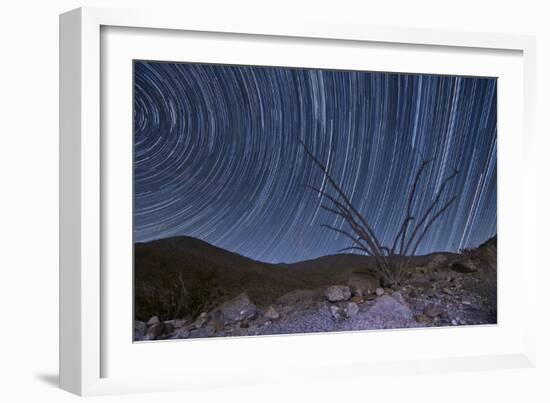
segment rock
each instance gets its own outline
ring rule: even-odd
[[[197,318],[193,324],[193,327],[198,328],[202,327],[206,322],[207,320],[208,315],[206,312],[202,312]]]
[[[376,288],[380,287],[380,283],[379,279],[367,274],[353,273],[347,281],[347,285],[351,287],[351,289],[362,295],[366,295],[373,292]]]
[[[363,297],[359,294],[355,294],[351,299],[350,301],[355,303],[358,304],[362,304],[364,301]]]
[[[452,319],[451,324],[455,326],[459,324],[458,323],[455,319]]]
[[[168,334],[173,333],[175,329],[173,325],[170,323],[163,322],[164,326],[163,333]]]
[[[175,329],[178,329],[184,327],[188,322],[188,320],[186,319],[176,319],[172,320],[164,321],[165,325],[170,326],[171,326]]]
[[[449,288],[443,288],[442,290],[445,294],[449,295],[453,295],[452,289],[451,291]]]
[[[431,324],[432,322],[432,318],[424,314],[417,314],[419,315],[415,315],[415,320],[420,323],[423,324]]]
[[[224,316],[221,312],[217,311],[212,311],[208,316],[208,324],[214,327],[215,331],[217,332],[225,328],[226,324],[226,321]]]
[[[376,294],[374,293],[370,294],[369,294],[364,298],[368,301],[371,301],[377,298]]]
[[[451,270],[455,271],[456,272],[468,274],[466,273],[473,273],[478,271],[476,266],[474,264],[470,259],[464,259],[464,260],[456,262],[454,262],[451,266]]]
[[[134,323],[134,339],[137,340],[142,340],[145,336],[147,331],[147,327],[145,322],[135,320]]]
[[[334,319],[339,319],[342,317],[343,309],[336,305],[331,305],[330,308],[331,313]]]
[[[284,305],[282,309],[282,311],[284,314],[288,314],[292,312],[295,308],[294,306],[290,305]]]
[[[409,307],[401,304],[388,295],[379,296],[367,312],[369,316],[375,319],[383,321],[406,321],[411,320],[413,315]]]
[[[184,339],[189,337],[190,336],[190,332],[189,330],[180,328],[175,331],[171,337],[173,339]]]
[[[147,340],[155,340],[157,339],[163,334],[165,327],[163,322],[159,322],[154,324],[149,327],[148,326],[147,332],[145,338]]]
[[[379,287],[380,288],[376,288],[375,292],[377,296],[382,296],[385,292],[383,288]]]
[[[147,327],[149,327],[157,324],[161,322],[158,316],[154,316],[150,318],[147,323]]]
[[[210,325],[197,329],[193,330],[189,333],[189,338],[201,338],[210,337],[214,335],[215,331],[214,327]]]
[[[275,308],[271,305],[266,311],[264,314],[264,317],[270,320],[275,320],[279,318],[279,314]]]
[[[398,302],[403,305],[407,305],[401,293],[396,291],[397,292],[393,292],[391,296],[393,298]]]
[[[406,306],[400,303],[393,298],[387,295],[383,295],[379,297],[368,311],[368,313],[371,317],[376,318],[381,320],[385,320],[406,321],[411,320],[413,315],[410,309]]]
[[[226,324],[232,323],[245,320],[252,319],[257,316],[257,307],[251,302],[246,293],[242,293],[233,299],[225,302],[215,309],[215,312],[219,314],[220,319]]]
[[[335,285],[328,287],[325,291],[325,297],[331,302],[348,301],[351,297],[351,291],[349,286],[343,285]]]
[[[354,316],[359,312],[359,308],[357,304],[353,302],[349,302],[346,307],[346,315],[349,319],[350,318]]]
[[[247,336],[248,334],[248,328],[241,328],[243,327],[236,329],[235,334],[237,336]]]
[[[433,304],[429,304],[424,308],[423,313],[425,315],[433,319],[439,316],[443,313],[443,309],[440,307]]]

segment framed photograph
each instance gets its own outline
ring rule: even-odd
[[[60,19],[60,159],[61,206],[60,303],[60,381],[63,388],[81,395],[147,391],[291,381],[298,374],[313,379],[329,379],[327,368],[338,368],[338,374],[409,373],[531,366],[534,359],[533,324],[526,312],[532,312],[535,295],[513,299],[518,280],[534,276],[536,265],[527,247],[529,234],[534,232],[534,185],[527,179],[535,167],[528,157],[533,147],[534,39],[527,36],[381,28],[311,21],[297,23],[242,20],[219,20],[144,11],[85,8],[63,14]]]

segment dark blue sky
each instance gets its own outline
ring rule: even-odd
[[[306,155],[297,138],[301,139],[327,167],[385,244],[391,243],[405,214],[407,195],[423,155],[435,159],[422,178],[412,214],[417,214],[432,202],[439,185],[455,167],[460,173],[447,188],[441,202],[455,195],[460,197],[431,228],[417,254],[476,246],[496,233],[496,97],[496,79],[408,74],[357,72],[306,69],[147,62],[135,62],[134,93],[134,163],[135,239],[140,242],[180,235],[197,237],[220,247],[266,262],[292,262],[334,253],[351,244],[346,237],[320,226],[324,223],[346,230],[343,220],[319,208],[327,200],[302,185],[326,186],[324,175]]]

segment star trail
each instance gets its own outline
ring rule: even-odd
[[[293,262],[331,254],[350,245],[350,240],[336,232],[321,228],[321,223],[346,229],[344,220],[320,208],[324,201],[322,195],[307,189],[304,184],[328,190],[325,176],[306,154],[299,139],[322,161],[384,244],[391,243],[404,218],[408,192],[423,157],[435,159],[423,174],[413,206],[413,215],[432,203],[440,183],[456,168],[460,173],[445,190],[442,200],[458,195],[458,199],[430,229],[417,254],[457,250],[478,245],[496,233],[497,173],[497,79],[487,78],[269,67],[217,65],[134,61],[134,238],[138,242],[183,235],[196,237],[223,248],[263,262]]]

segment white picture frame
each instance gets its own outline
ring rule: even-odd
[[[117,48],[116,54],[129,60],[135,46],[121,46],[121,37],[136,35],[141,28],[143,47],[182,40],[180,34],[193,33],[194,38],[215,34],[215,40],[250,37],[256,44],[264,40],[283,48],[286,46],[292,56],[288,41],[299,41],[300,46],[317,46],[317,42],[334,50],[353,44],[354,52],[362,52],[362,45],[393,46],[398,54],[410,48],[429,57],[431,51],[449,53],[442,61],[450,67],[438,67],[436,62],[431,72],[426,66],[409,64],[403,71],[451,73],[453,58],[469,52],[475,57],[499,57],[512,53],[509,70],[502,70],[519,104],[502,105],[517,118],[499,120],[499,135],[514,127],[520,134],[506,135],[498,157],[521,153],[521,169],[511,174],[511,185],[521,186],[521,193],[504,186],[505,198],[499,194],[499,298],[506,298],[506,288],[500,286],[501,277],[506,280],[506,270],[500,270],[501,263],[505,268],[507,260],[521,266],[521,276],[537,277],[534,255],[525,252],[529,234],[536,234],[534,183],[528,179],[534,170],[535,42],[533,36],[371,27],[329,21],[259,21],[234,16],[230,20],[139,10],[81,8],[60,16],[60,387],[80,396],[292,381],[298,375],[302,379],[334,379],[334,371],[325,371],[326,368],[338,368],[339,377],[534,366],[534,319],[527,317],[520,324],[511,313],[509,318],[500,316],[504,301],[499,300],[499,325],[474,329],[432,329],[429,334],[421,330],[191,341],[191,343],[144,343],[138,350],[121,328],[113,334],[113,330],[127,311],[128,298],[113,302],[112,291],[127,296],[132,283],[122,290],[126,278],[111,275],[105,230],[116,215],[104,213],[113,209],[129,209],[126,202],[113,207],[108,194],[115,191],[109,183],[112,153],[124,147],[124,143],[113,143],[109,108],[122,108],[123,115],[132,106],[116,102],[127,89],[114,90],[116,85],[101,74],[126,74],[116,66],[128,66],[124,60],[112,67],[102,58],[114,56],[108,49]],[[373,352],[341,360],[331,352],[318,358],[314,349],[325,348],[330,352],[335,345],[358,346],[368,338],[379,346],[382,343],[403,344],[404,337],[419,345],[445,343],[450,337],[461,337],[462,348],[446,351],[436,348],[434,354],[425,354],[420,347],[417,355],[399,357],[399,348],[392,357],[377,357]],[[506,237],[500,239],[502,211],[516,211],[517,217],[503,226],[520,233],[522,241],[513,253],[506,251]],[[251,358],[233,366],[220,365],[214,372],[211,359],[204,359],[206,351],[214,351],[221,361],[242,357],[244,350]],[[158,358],[167,368],[155,375],[135,368],[131,357],[138,357],[144,368]],[[186,365],[170,363],[168,358],[175,350],[198,362],[192,372],[186,371]],[[520,307],[524,312],[534,312],[536,294],[525,297]],[[109,239],[124,243],[123,236],[109,231]],[[280,351],[290,347],[295,353],[283,360]],[[230,56],[219,54],[210,57],[221,63]],[[254,362],[254,357],[264,353],[264,366]],[[493,349],[486,349],[492,338],[501,340]],[[457,67],[456,74],[470,71],[467,66]],[[128,233],[128,221],[116,221]],[[112,370],[111,362],[129,362]],[[115,33],[108,43],[102,33]],[[470,350],[474,340],[486,340]],[[131,164],[123,164],[127,177]],[[383,61],[372,69],[384,69]],[[507,169],[499,160],[499,172]],[[197,53],[196,61],[208,57]],[[257,61],[263,52],[253,52]],[[124,183],[124,174],[115,185]],[[159,49],[155,57],[165,57]],[[264,63],[270,63],[266,50]],[[483,71],[483,65],[471,72]],[[177,53],[169,59],[179,60]]]

